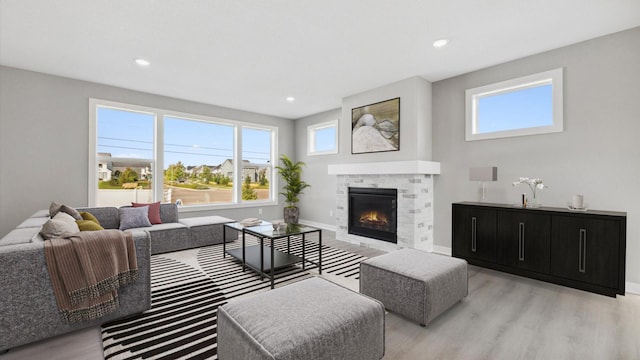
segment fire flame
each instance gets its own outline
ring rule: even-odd
[[[360,215],[360,222],[362,223],[380,226],[380,225],[384,225],[388,224],[388,220],[386,216],[383,214],[379,213],[376,211],[368,211],[370,212],[365,212]]]

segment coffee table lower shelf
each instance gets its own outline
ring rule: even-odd
[[[292,265],[296,263],[302,262],[303,258],[274,249],[274,264],[273,269],[275,270]],[[245,265],[260,273],[261,273],[260,264],[260,245],[253,246],[247,246],[245,249]],[[271,269],[271,247],[263,246],[263,269],[262,274],[268,276]],[[242,262],[242,248],[227,250],[227,254],[228,254]]]

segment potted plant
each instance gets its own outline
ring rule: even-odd
[[[296,205],[299,201],[298,197],[306,187],[310,187],[309,184],[301,180],[302,167],[305,166],[305,162],[294,162],[283,153],[280,158],[283,166],[276,166],[279,175],[284,179],[286,183],[281,194],[285,196],[285,201],[287,204],[284,209],[284,222],[291,224],[297,224],[299,219],[299,209]]]

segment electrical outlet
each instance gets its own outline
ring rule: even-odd
[[[263,213],[263,209],[261,208],[258,209],[258,214],[262,215],[261,214]]]
[[[330,210],[329,213],[332,218],[333,215],[333,210]]]

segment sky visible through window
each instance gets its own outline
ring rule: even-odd
[[[100,153],[110,153],[112,157],[148,159],[153,159],[154,115],[108,108],[98,107],[97,113],[97,131],[98,135],[97,150]]]
[[[331,127],[322,128],[315,130],[315,151],[319,152],[326,151],[330,151],[336,148],[335,140],[335,136],[336,128],[333,126]]]
[[[549,126],[553,124],[552,84],[550,84],[489,96],[483,96],[478,99],[477,133],[485,133],[503,131],[544,126]]]
[[[164,122],[165,169],[171,164],[181,161],[185,166],[214,165],[222,164],[226,159],[233,159],[233,126],[229,125],[175,118],[166,116]],[[153,159],[154,115],[150,114],[102,107],[98,107],[97,125],[98,137],[97,151],[101,153],[110,153],[112,157]],[[271,142],[271,132],[266,130],[243,128],[243,159],[253,163],[266,164],[270,160]]]

